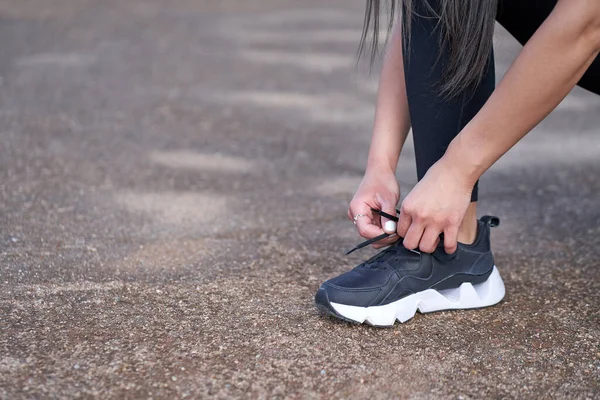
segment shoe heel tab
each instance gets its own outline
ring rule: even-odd
[[[495,216],[486,215],[480,218],[480,220],[486,224],[491,227],[496,227],[500,225],[500,220],[499,218]]]

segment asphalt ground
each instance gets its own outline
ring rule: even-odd
[[[481,183],[479,213],[498,215],[503,222],[492,235],[496,261],[507,288],[506,300],[493,308],[417,315],[411,322],[386,329],[352,325],[320,315],[312,301],[320,282],[348,270],[374,252],[370,249],[345,257],[342,253],[360,240],[345,212],[364,171],[374,107],[377,74],[355,60],[362,19],[363,1],[221,0],[2,0],[0,8],[0,398],[7,398],[406,398],[599,398],[600,386],[600,98],[576,88],[558,109],[486,174]],[[496,43],[497,70],[500,77],[521,47],[499,28]],[[406,145],[397,174],[404,196],[416,182],[411,144]]]

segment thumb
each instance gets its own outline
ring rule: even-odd
[[[378,194],[377,193],[376,198],[381,207],[381,211],[394,216],[396,215],[396,205],[393,199],[384,197]],[[395,221],[390,220],[382,215],[381,218],[381,226],[385,233],[396,233],[397,225]]]

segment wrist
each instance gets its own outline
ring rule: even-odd
[[[369,174],[373,173],[378,174],[390,174],[395,175],[396,166],[398,161],[393,161],[384,157],[372,157],[370,156],[367,162],[366,170],[365,174]]]
[[[467,146],[460,133],[450,144],[445,154],[440,161],[445,166],[443,167],[449,170],[469,186],[473,186],[481,176],[486,169],[481,158],[472,146]]]

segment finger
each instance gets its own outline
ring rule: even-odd
[[[419,250],[425,253],[433,253],[435,250],[440,240],[439,236],[440,232],[440,229],[432,226],[428,226],[425,230],[419,244]]]
[[[384,233],[380,227],[376,225],[375,220],[378,219],[373,213],[370,206],[365,203],[361,203],[351,207],[350,212],[353,217],[351,218],[355,224],[359,234],[364,238],[369,239]],[[360,216],[359,217],[355,219],[356,216]]]
[[[356,218],[356,216],[363,215],[367,216],[368,218],[372,218],[372,214],[369,208],[366,208],[363,203],[357,203],[353,201],[350,204],[348,210],[348,217],[356,226],[358,219],[366,217],[360,217]]]
[[[380,194],[376,194],[376,199],[380,206],[380,210],[392,216],[396,215],[396,205],[394,201],[388,197],[381,196]],[[397,227],[396,222],[389,219],[383,216],[380,216],[380,225],[386,233],[395,233]]]
[[[372,222],[369,218],[365,217],[363,218],[359,218],[356,222],[356,229],[358,230],[358,234],[366,239],[370,239],[380,235],[383,233],[383,230]]]
[[[400,213],[399,220],[397,228],[397,232],[400,237],[406,237],[408,230],[411,225],[412,219],[409,214],[405,213]]]
[[[356,226],[359,234],[364,238],[369,239],[384,233],[382,229],[378,226],[374,224],[372,218],[365,214],[365,216],[361,217],[356,220]]]
[[[413,220],[404,238],[403,243],[407,249],[412,250],[418,248],[424,231],[424,226],[417,223]]]
[[[444,247],[447,254],[452,254],[456,251],[457,247],[458,226],[448,226],[444,231]]]
[[[391,245],[399,240],[399,236],[397,234],[393,234],[387,238],[379,241],[373,244],[372,247],[376,249],[389,246]]]
[[[358,220],[353,219],[358,215],[363,215],[367,217],[372,220],[374,216],[369,205],[363,201],[355,201],[353,200],[350,204],[348,211],[348,217],[354,222]],[[366,217],[360,217],[361,219]]]

